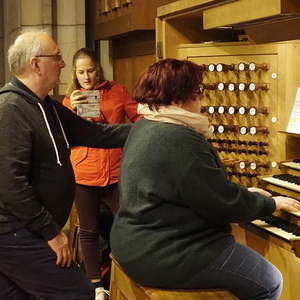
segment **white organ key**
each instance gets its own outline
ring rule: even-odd
[[[297,184],[282,180],[277,178],[271,177],[266,177],[262,178],[263,181],[268,182],[272,184],[276,185],[289,189],[299,192],[300,192],[300,186]]]
[[[273,226],[261,220],[255,220],[251,222],[251,223],[265,230],[274,234],[275,235],[285,239],[289,241],[295,239],[300,239],[297,236],[282,229],[278,227]]]
[[[285,162],[281,163],[281,164],[290,168],[291,168],[295,169],[300,170],[300,163],[292,162]]]

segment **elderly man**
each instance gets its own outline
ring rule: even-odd
[[[69,215],[74,195],[74,176],[69,157],[71,146],[83,145],[88,147],[111,148],[123,146],[130,129],[130,125],[96,125],[80,118],[47,95],[58,83],[61,70],[65,65],[57,45],[49,35],[44,32],[28,32],[20,35],[9,49],[8,60],[10,68],[15,77],[0,92],[0,236],[0,299],[40,299],[75,300],[94,299],[94,291],[83,273],[72,264],[72,255],[67,236],[61,231]]]

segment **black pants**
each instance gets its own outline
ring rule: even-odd
[[[25,229],[22,229],[12,233],[0,235],[0,300],[31,300],[35,299],[46,300],[90,300],[94,299],[94,290],[87,279],[84,273],[82,272],[74,265],[69,268],[64,268],[56,265],[56,255],[51,249],[46,241],[37,237]]]
[[[100,267],[102,259],[102,256],[99,238],[101,236],[108,239],[112,221],[112,218],[103,214],[103,206],[109,207],[111,216],[115,214],[119,206],[118,196],[119,198],[118,187],[116,183],[105,187],[98,187],[79,185],[77,183],[76,187],[75,200],[80,226],[79,237],[80,235],[80,240],[86,272],[89,279],[96,279],[100,278]]]

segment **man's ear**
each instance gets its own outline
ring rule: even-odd
[[[31,57],[30,61],[29,62],[30,68],[35,72],[39,74],[40,74],[39,58],[35,57]]]

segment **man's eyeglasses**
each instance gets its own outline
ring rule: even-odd
[[[61,54],[55,54],[49,55],[51,54],[47,55],[46,54],[44,55],[40,54],[42,55],[37,55],[34,57],[52,57],[56,60],[58,61],[62,61],[62,59],[63,59]]]

